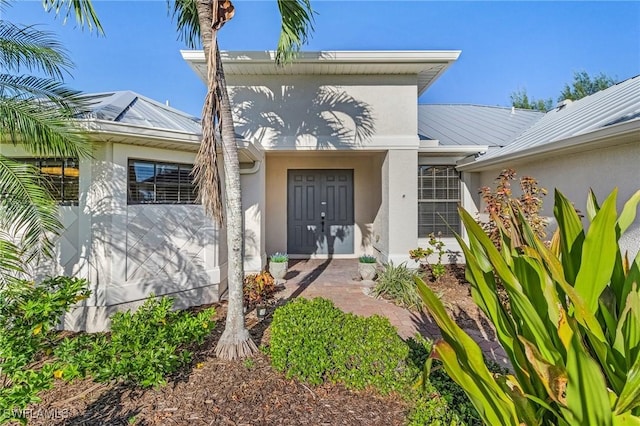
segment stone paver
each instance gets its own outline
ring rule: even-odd
[[[352,259],[312,259],[310,260],[289,260],[289,271],[286,277],[285,288],[278,296],[285,298],[302,297],[308,298],[321,297],[332,300],[336,306],[345,311],[364,316],[370,316],[375,314],[387,317],[398,330],[399,336],[407,338],[419,333],[428,338],[435,339],[441,337],[438,327],[428,314],[412,312],[397,306],[385,300],[373,298],[368,293],[374,282],[360,281],[357,261]],[[507,365],[506,356],[498,342],[487,339],[485,334],[477,330],[465,330],[477,341],[486,355],[503,365]]]

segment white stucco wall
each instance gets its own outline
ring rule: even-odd
[[[77,330],[99,331],[108,326],[108,317],[116,310],[136,307],[152,294],[173,296],[175,300],[175,306],[180,308],[218,301],[218,285],[226,280],[226,268],[219,268],[218,230],[199,205],[127,205],[127,167],[129,158],[192,164],[195,153],[104,142],[92,144],[92,158],[81,159],[79,181],[80,191],[78,206],[60,206],[60,217],[64,228],[57,239],[54,259],[42,261],[33,268],[33,277],[38,280],[50,275],[62,275],[75,276],[88,279],[92,295],[63,319],[65,328]],[[20,149],[2,145],[2,155],[20,157],[33,157]]]
[[[599,202],[603,201],[614,188],[618,187],[617,208],[618,213],[631,195],[640,189],[640,140],[629,144],[590,150],[568,155],[559,155],[533,162],[522,161],[479,173],[480,185],[494,187],[494,180],[502,168],[513,167],[520,176],[531,176],[537,179],[540,185],[549,191],[549,195],[545,198],[543,214],[551,219],[549,235],[554,231],[553,212],[553,190],[557,187],[580,211],[585,212],[588,190],[592,188]],[[640,213],[621,241],[623,248],[629,251],[630,257],[635,256],[640,247]]]
[[[244,76],[230,75],[228,80],[236,121],[236,130],[249,140],[259,140],[266,149],[290,150],[295,149],[376,149],[417,143],[417,77],[408,75],[390,76],[312,75],[276,75]]]

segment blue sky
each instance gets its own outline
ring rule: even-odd
[[[356,1],[311,1],[316,11],[315,32],[305,50],[463,50],[460,58],[420,99],[420,103],[466,103],[508,106],[510,92],[525,88],[529,95],[538,98],[557,97],[564,84],[572,80],[574,72],[584,70],[592,74],[603,72],[621,81],[640,73],[640,2],[564,2],[548,1],[526,2]],[[106,38],[75,27],[75,22],[64,23],[43,12],[41,1],[16,1],[2,12],[2,17],[15,23],[43,24],[41,28],[56,33],[77,65],[67,82],[71,87],[87,92],[118,90],[132,90],[162,102],[169,99],[171,106],[199,116],[205,87],[180,56],[179,50],[184,48],[168,15],[166,1],[93,1],[106,32]],[[270,50],[275,48],[279,27],[278,13],[274,0],[255,1],[235,0],[236,17],[224,27],[220,36],[220,47],[227,50]]]

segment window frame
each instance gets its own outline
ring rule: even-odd
[[[417,228],[418,238],[426,238],[432,232],[444,238],[454,238],[454,233],[445,227],[445,232],[433,230],[425,232],[421,232],[421,225],[420,204],[431,204],[444,203],[451,204],[455,203],[456,208],[455,213],[456,219],[456,224],[447,224],[452,227],[454,231],[460,234],[462,230],[461,221],[457,211],[457,207],[461,204],[463,193],[462,176],[460,171],[456,170],[456,165],[442,163],[444,164],[430,163],[419,163],[417,171],[417,210],[418,215],[417,220]],[[438,176],[434,175],[430,176],[426,176],[422,170],[431,168],[434,169],[439,167],[447,169],[447,173],[444,177],[447,181],[446,187],[442,188],[438,188],[436,184]],[[452,169],[455,174],[457,185],[457,198],[449,198],[449,192],[452,188],[448,184],[448,180],[454,176],[449,174]],[[432,194],[432,198],[422,198],[424,191],[429,189],[423,186],[423,178],[433,179]],[[434,206],[433,212],[434,218],[433,226],[437,226],[437,223],[440,219]],[[447,198],[437,198],[437,191],[447,190]]]
[[[19,157],[13,159],[13,161],[20,162],[36,168],[39,172],[39,177],[46,185],[45,187],[51,196],[59,206],[78,206],[80,195],[80,164],[78,158],[69,157],[65,158],[47,157]],[[66,199],[66,190],[72,180],[71,176],[65,177],[65,168],[72,168],[68,162],[73,162],[78,171],[78,177],[75,176],[77,188],[74,199]],[[60,186],[59,197],[54,190],[56,184],[53,175],[42,172],[43,167],[58,167],[57,165],[43,164],[45,162],[60,162],[60,171],[59,182]]]
[[[127,158],[127,205],[195,205],[200,204],[198,190],[191,176],[188,184],[181,181],[182,171],[188,168],[190,177],[194,164],[159,160],[136,158]],[[153,165],[153,182],[140,183],[133,181],[132,176],[135,180],[135,172],[134,165],[137,163],[143,163]],[[132,198],[133,188],[132,184],[136,185],[151,185],[154,196],[154,201],[137,200]],[[158,174],[157,169],[158,165],[175,167],[177,171],[177,182],[173,183],[169,182],[162,182],[158,183]],[[177,200],[173,201],[161,200],[157,201],[158,188],[170,188],[175,185]],[[189,189],[195,196],[189,197],[189,201],[181,201],[181,194],[187,185]]]

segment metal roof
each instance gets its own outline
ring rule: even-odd
[[[184,132],[198,135],[201,133],[200,124],[200,119],[156,101],[131,91],[116,91],[84,95],[89,102],[88,111],[78,118],[101,120],[150,128]]]
[[[521,133],[542,117],[544,113],[528,110],[500,107],[473,105],[418,105],[418,132],[421,139],[429,139],[438,140],[440,144],[445,146],[460,145],[485,145],[491,147],[501,147],[510,143]]]
[[[517,137],[512,143],[501,149],[489,152],[475,162],[481,163],[490,159],[496,160],[504,156],[515,154],[521,151],[543,148],[550,148],[551,144],[573,137],[588,134],[608,127],[636,121],[640,122],[640,76],[636,76],[594,94],[573,102],[569,101],[562,102],[554,109],[546,113],[543,117]]]

